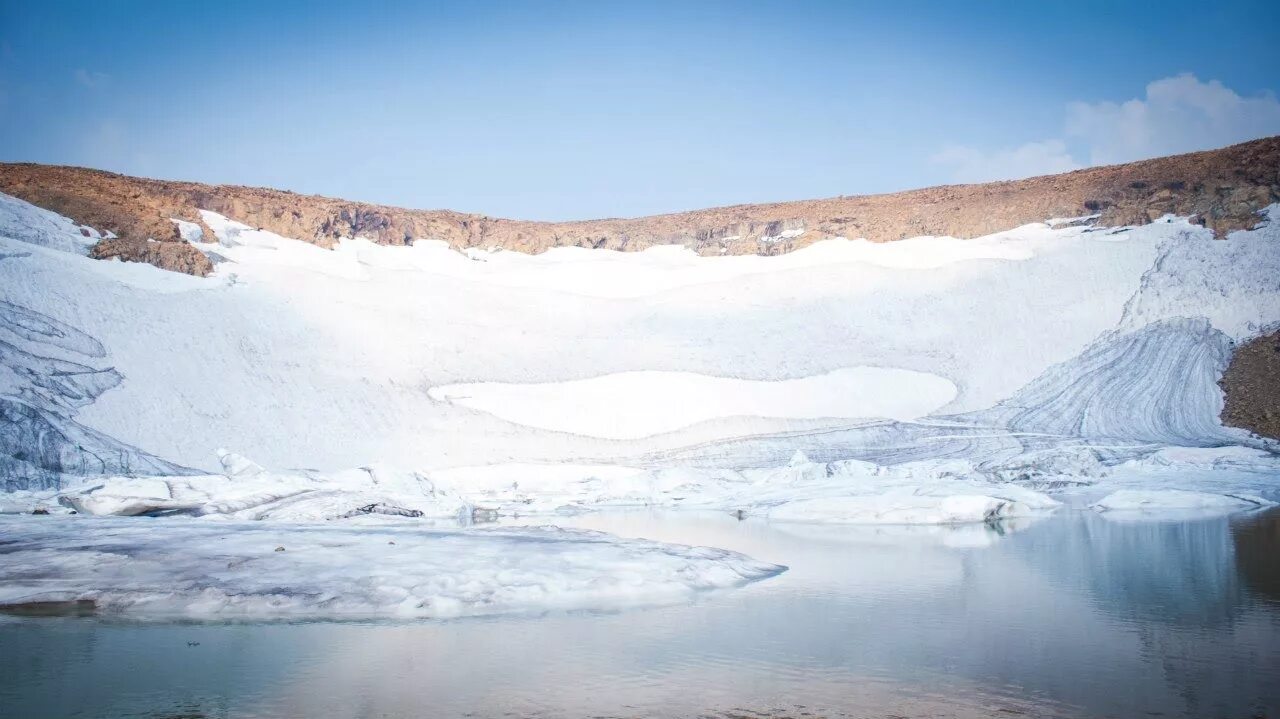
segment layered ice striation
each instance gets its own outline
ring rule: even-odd
[[[1230,359],[1232,340],[1203,318],[1177,318],[1155,322],[1129,333],[1108,333],[1072,360],[1054,366],[989,413],[977,415],[998,423],[1014,432],[1043,433],[1105,441],[1117,440],[1168,445],[1199,446],[1219,445],[1239,440],[1239,433],[1224,429],[1218,419],[1224,401],[1217,383]]]

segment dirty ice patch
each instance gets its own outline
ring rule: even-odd
[[[894,368],[854,367],[798,379],[761,381],[670,371],[630,371],[573,381],[526,384],[492,382],[438,386],[428,391],[431,398],[481,410],[520,425],[608,439],[635,439],[672,431],[713,419],[747,416],[781,419],[862,418],[917,419],[942,406],[956,397],[957,387],[949,380],[933,374]]]
[[[432,530],[409,524],[359,526],[215,523],[186,519],[104,519],[69,517],[0,517],[0,533],[6,540],[5,562],[0,563],[0,608],[70,603],[83,610],[145,618],[435,618],[571,610],[605,610],[688,601],[701,591],[735,587],[779,574],[786,569],[726,550],[623,539],[599,532],[543,527],[454,531]]]

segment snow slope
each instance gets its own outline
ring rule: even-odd
[[[75,494],[85,511],[177,511],[214,516],[249,510],[274,518],[332,517],[369,504],[426,508],[423,515],[487,506],[477,478],[500,475],[523,487],[493,503],[514,512],[516,500],[545,510],[615,504],[630,496],[661,505],[697,504],[802,521],[979,521],[1028,510],[1012,493],[1160,474],[1132,465],[1164,447],[1265,446],[1217,423],[1222,395],[1215,385],[1233,344],[1280,323],[1280,227],[1275,221],[1217,242],[1206,229],[1174,217],[1141,227],[1109,229],[1059,223],[1030,225],[980,239],[923,238],[881,245],[835,238],[779,257],[701,257],[671,246],[633,254],[565,248],[533,257],[504,251],[459,253],[427,238],[402,248],[351,239],[329,251],[203,213],[216,238],[197,238],[217,265],[208,279],[84,257],[89,240],[73,222],[0,195],[0,301],[10,314],[5,328],[53,327],[1,346],[5,412],[0,471],[8,489]],[[420,486],[391,490],[359,480],[360,467],[402,467],[392,473]],[[271,468],[248,479],[218,465],[222,446]],[[1230,478],[1275,477],[1274,455],[1266,452]],[[787,483],[798,448],[821,477]],[[279,503],[300,487],[318,503],[294,515]],[[575,472],[580,466],[605,467],[613,485]],[[134,475],[159,476],[161,484],[127,485]],[[267,492],[244,503],[245,485]]]
[[[747,380],[679,372],[636,371],[611,374],[583,380],[536,384],[475,383],[434,387],[427,393],[432,399],[448,401],[487,412],[520,425],[608,439],[638,439],[723,417],[745,416],[799,419],[817,419],[850,415],[914,420],[946,404],[956,395],[953,383],[936,375],[893,368],[851,367],[816,376],[779,380]]]

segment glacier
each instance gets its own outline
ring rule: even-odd
[[[327,250],[202,212],[213,238],[178,220],[181,233],[216,263],[205,279],[86,256],[98,231],[0,194],[0,511],[75,515],[4,523],[20,542],[36,542],[38,521],[55,522],[65,542],[43,534],[44,547],[73,546],[80,531],[114,533],[109,516],[140,516],[161,535],[187,526],[229,537],[262,520],[284,532],[399,530],[404,523],[457,530],[460,542],[490,518],[537,518],[623,507],[710,510],[787,525],[954,525],[1025,521],[1066,508],[1118,519],[1254,509],[1280,500],[1280,447],[1219,422],[1223,398],[1217,383],[1236,344],[1280,327],[1280,205],[1268,208],[1259,227],[1218,239],[1186,218],[1168,217],[1139,227],[1095,228],[1090,217],[1034,224],[971,240],[927,236],[884,244],[835,237],[780,256],[701,257],[680,246],[631,253],[563,247],[536,256],[500,250],[458,252],[428,237],[397,248],[350,237]],[[194,597],[160,602],[103,595],[104,606],[199,612]],[[377,613],[388,608],[348,587],[336,605]],[[209,606],[233,607],[235,593],[258,591],[238,580],[206,590],[226,595]],[[69,559],[65,598],[91,592]],[[654,594],[676,591],[655,564]],[[639,556],[670,556],[668,546]]]
[[[963,460],[975,482],[1088,475],[1165,447],[1273,446],[1218,422],[1222,399],[1216,384],[1233,345],[1280,324],[1280,258],[1274,221],[1218,242],[1203,228],[1173,216],[1134,228],[1094,228],[1087,219],[1031,225],[973,240],[925,237],[880,245],[837,237],[781,256],[701,257],[676,246],[631,253],[564,248],[533,256],[504,251],[458,253],[427,237],[407,247],[383,247],[354,237],[330,251],[202,212],[217,237],[201,237],[195,224],[182,230],[219,263],[212,277],[198,278],[84,256],[97,232],[5,195],[0,200],[0,300],[6,424],[3,478],[7,490],[55,490],[92,477],[216,475],[223,446],[285,474],[319,477],[381,463],[424,475],[494,465],[606,465],[655,472],[685,469],[741,471],[784,467],[798,449],[820,462],[861,461],[883,466]]]

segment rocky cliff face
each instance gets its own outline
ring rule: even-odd
[[[1259,435],[1280,440],[1280,330],[1256,338],[1236,348],[1229,366],[1219,382],[1224,394],[1224,405],[1220,420],[1226,425],[1245,428]]]
[[[974,237],[1049,218],[1098,214],[1102,225],[1144,224],[1167,213],[1193,216],[1219,234],[1256,224],[1256,211],[1280,199],[1280,136],[1216,150],[1017,181],[939,187],[891,194],[718,208],[642,218],[557,222],[518,221],[439,210],[411,210],[268,189],[151,180],[80,168],[0,163],[0,191],[119,237],[96,248],[95,256],[147,262],[169,269],[201,275],[212,270],[206,259],[183,241],[170,217],[201,224],[197,209],[211,210],[252,226],[327,247],[340,238],[360,236],[388,246],[436,238],[457,247],[498,247],[534,253],[562,245],[636,251],[657,244],[682,244],[702,254],[780,254],[835,235],[881,242],[923,235]]]
[[[213,263],[208,257],[189,243],[180,239],[161,241],[136,237],[104,238],[91,248],[90,255],[97,259],[105,259],[118,258],[124,261],[143,262],[168,270],[199,276],[206,276],[213,270]]]

